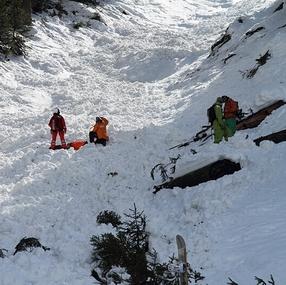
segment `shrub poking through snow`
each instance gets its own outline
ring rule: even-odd
[[[101,1],[99,0],[72,0],[72,1],[81,3],[86,4],[91,4],[95,6],[97,6],[101,4]]]
[[[148,280],[150,285],[151,284],[156,284],[173,285],[177,285],[179,284],[179,280],[175,270],[172,268],[175,268],[176,261],[175,257],[170,257],[169,262],[167,263],[159,263],[158,260],[158,255],[157,253],[154,249],[153,252],[149,253],[149,258],[148,267],[150,275]]]
[[[246,38],[248,38],[252,36],[254,34],[260,31],[266,29],[263,27],[259,27],[253,30],[251,30],[247,32],[246,32],[245,36],[246,34]]]
[[[134,208],[129,210],[130,212],[125,215],[126,220],[116,227],[116,234],[106,233],[99,236],[91,236],[91,243],[93,247],[92,256],[92,261],[95,262],[95,267],[90,274],[101,284],[113,283],[118,284],[122,283],[129,284],[158,284],[173,285],[178,284],[178,272],[174,269],[177,265],[177,261],[173,256],[168,263],[158,263],[158,253],[154,249],[150,252],[149,247],[149,234],[146,230],[146,217],[143,211],[138,211],[134,203]],[[189,268],[189,279],[196,281],[203,279],[200,273],[194,271]],[[100,216],[105,218],[105,214],[114,216],[114,212],[105,211]]]
[[[282,2],[274,11],[273,13],[278,12],[276,11],[282,10],[284,6],[284,2]]]
[[[152,284],[173,285],[179,285],[179,279],[180,271],[178,265],[178,260],[174,256],[170,257],[168,263],[158,263],[158,255],[154,248],[152,253],[148,253],[148,269],[149,275],[147,284],[154,285]],[[198,272],[193,270],[189,265],[187,269],[189,283],[191,284],[195,283],[196,285],[201,279],[202,281],[205,277]]]
[[[264,65],[265,63],[266,65],[267,60],[271,58],[271,54],[269,53],[269,49],[265,54],[261,56],[257,59],[256,60],[257,64],[260,66]]]
[[[228,32],[228,29],[227,29],[224,34],[220,37],[220,39],[211,46],[211,52],[209,56],[210,58],[210,56],[214,56],[218,51],[221,47],[229,41],[231,40],[231,36]]]
[[[92,20],[98,21],[102,23],[107,26],[107,25],[103,18],[98,12],[94,12],[92,16],[89,18]]]
[[[86,24],[80,21],[81,22],[74,23],[73,26],[74,29],[78,29],[84,27],[86,27]]]
[[[113,177],[118,175],[118,172],[110,172],[106,175]]]
[[[104,23],[104,22],[101,16],[98,12],[94,12],[90,19],[93,20],[99,21]]]
[[[97,217],[97,223],[102,224],[111,224],[113,227],[117,227],[121,225],[122,224],[121,220],[121,216],[117,214],[113,211],[104,210],[106,211],[101,211]]]
[[[262,279],[255,276],[255,280],[257,281],[257,285],[267,285],[268,282],[268,284],[275,285],[275,282],[272,275],[270,275],[270,280],[267,281],[267,283],[266,282]]]
[[[237,20],[238,22],[242,24],[244,21],[242,17],[239,17]]]
[[[242,72],[243,77],[247,77],[245,78],[250,79],[253,77],[254,77],[258,70],[262,65],[266,64],[266,63],[271,57],[271,53],[270,55],[269,49],[265,54],[261,56],[257,59],[256,60],[257,64],[251,69],[244,72]]]
[[[234,53],[230,53],[227,57],[223,59],[224,64],[226,64],[229,59],[237,55]]]
[[[270,280],[267,281],[267,282],[260,278],[255,276],[255,279],[257,283],[255,284],[258,285],[276,285],[276,284],[272,275],[270,275]],[[240,285],[240,284],[236,282],[230,278],[229,277],[229,282],[226,284],[231,285]]]
[[[5,249],[0,249],[0,258],[4,258],[5,256],[4,251],[9,252]]]
[[[31,237],[28,238],[24,237],[24,239],[23,237],[17,245],[16,244],[14,255],[18,252],[23,251],[27,251],[27,250],[31,251],[33,248],[40,247],[45,251],[49,250],[51,249],[42,245],[41,244],[37,238]]]

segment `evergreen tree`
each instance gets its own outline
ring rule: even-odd
[[[22,6],[24,13],[24,24],[27,25],[31,25],[32,21],[31,15],[32,11],[31,6],[31,0],[22,0]]]
[[[36,13],[41,13],[43,11],[47,10],[49,5],[50,0],[31,0],[32,11]]]
[[[111,224],[113,227],[117,227],[121,225],[122,224],[120,215],[116,214],[114,211],[110,211],[106,210],[100,212],[97,217],[97,223],[102,224]]]
[[[146,216],[142,213],[144,213],[144,211],[138,212],[138,211],[135,204],[134,205],[134,209],[129,209],[130,213],[126,213],[124,214],[128,219],[119,227],[120,233],[127,237],[128,240],[131,247],[135,249],[144,249],[146,253],[148,250],[148,234],[146,231]]]
[[[0,0],[0,52],[6,56],[10,54],[19,55],[25,54],[25,44],[24,40],[23,35],[27,30],[29,19],[29,15],[25,9],[29,6],[27,3],[25,7],[24,2],[28,0]]]
[[[9,14],[8,15],[9,9],[8,0],[0,0],[0,52],[6,54],[7,48],[8,50],[8,45],[11,35],[10,36],[11,30],[11,24]]]
[[[9,14],[11,26],[11,36],[10,40],[8,44],[10,48],[10,52],[15,55],[24,55],[25,53],[25,41],[23,35],[23,33],[27,31],[26,18],[26,13],[23,7],[23,1],[21,0],[12,0],[10,6]]]
[[[179,285],[179,278],[178,263],[177,259],[173,256],[168,263],[158,263],[157,254],[156,250],[150,251],[148,242],[149,234],[146,230],[146,217],[143,211],[138,211],[134,203],[134,208],[129,210],[129,214],[124,214],[127,219],[121,222],[120,216],[112,211],[104,211],[99,214],[97,218],[98,222],[107,224],[115,220],[115,224],[116,234],[108,233],[98,236],[91,236],[91,243],[93,247],[92,257],[92,261],[95,262],[95,267],[92,271],[92,276],[102,284],[106,284],[107,279],[112,280],[116,285],[121,283],[135,285],[141,284],[148,285]],[[188,271],[189,281],[193,280],[195,284],[204,278],[199,272],[193,271],[189,266]],[[124,271],[127,275],[118,274],[118,268]],[[97,272],[96,267],[101,271]]]
[[[99,266],[103,272],[103,274],[107,274],[108,271],[114,266],[122,266],[126,257],[126,253],[125,244],[117,237],[110,233],[107,233],[100,236],[92,236],[91,240],[90,240],[93,247],[92,260],[98,262]]]
[[[125,238],[127,242],[128,253],[125,267],[128,269],[128,272],[131,276],[131,284],[145,284],[147,277],[147,263],[146,252],[148,252],[148,234],[146,231],[146,217],[143,213],[143,211],[139,212],[138,211],[134,203],[134,209],[129,209],[130,213],[124,215],[128,218],[119,228],[119,235]]]
[[[26,31],[27,31],[27,13],[25,10],[24,5],[24,1],[22,0],[10,0],[9,14],[13,34],[18,33],[22,33]]]
[[[113,265],[125,268],[130,277],[129,284],[146,284],[147,278],[148,277],[146,252],[148,251],[148,239],[149,235],[146,231],[146,217],[143,213],[143,211],[139,213],[134,203],[134,209],[130,209],[130,213],[126,214],[127,220],[116,226],[117,232],[116,236],[112,234],[105,234],[101,236],[92,236],[91,241],[93,248],[93,252],[92,257],[93,261],[97,262],[98,266],[102,271],[105,277],[111,269]],[[98,218],[101,221],[102,213],[101,213]]]

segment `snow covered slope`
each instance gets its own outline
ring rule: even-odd
[[[90,235],[106,232],[109,227],[96,225],[96,216],[102,210],[111,209],[121,214],[135,203],[148,217],[148,229],[151,233],[151,245],[159,252],[161,261],[165,261],[176,251],[175,235],[179,233],[186,239],[190,264],[207,277],[202,284],[226,284],[228,275],[241,284],[250,284],[254,274],[265,278],[272,272],[278,285],[285,283],[286,275],[283,266],[286,254],[285,245],[285,159],[286,143],[277,145],[264,141],[259,149],[251,140],[257,137],[285,129],[286,116],[285,107],[274,112],[258,128],[239,132],[228,142],[214,145],[210,142],[201,147],[195,145],[179,150],[167,150],[172,146],[189,138],[207,123],[206,112],[217,96],[228,95],[238,100],[243,110],[255,110],[278,99],[286,99],[285,82],[286,8],[273,13],[282,1],[179,0],[175,1],[154,0],[142,1],[121,0],[109,3],[99,11],[106,24],[90,19],[95,11],[79,3],[65,2],[69,15],[60,19],[43,15],[34,17],[34,25],[31,35],[29,56],[0,63],[0,111],[0,173],[1,231],[0,248],[8,249],[7,257],[0,260],[0,285],[54,284],[94,284],[90,271]],[[155,197],[151,191],[155,182],[150,179],[150,170],[156,164],[180,153],[183,157],[178,163],[178,170],[211,160],[223,155],[241,163],[243,169],[233,175],[186,189],[161,190]],[[53,107],[59,107],[66,119],[68,130],[67,140],[86,139],[89,128],[99,114],[110,119],[110,143],[105,147],[89,145],[77,152],[72,150],[53,152],[48,150],[50,136],[47,124]],[[52,249],[49,253],[38,250],[13,256],[13,248],[23,236],[34,236]],[[210,47],[231,22],[228,32],[233,38],[209,58]],[[269,61],[259,69],[253,79],[248,79],[242,74],[255,66],[257,58],[268,50],[271,54]],[[71,26],[80,21],[89,26],[76,30]],[[265,28],[249,37],[245,33],[259,27]],[[233,53],[237,54],[224,63],[224,59]],[[108,173],[118,171],[118,176],[110,177]],[[194,147],[198,153],[194,156],[189,149]]]

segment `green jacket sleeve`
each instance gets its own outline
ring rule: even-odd
[[[216,104],[215,107],[215,112],[216,118],[219,124],[221,125],[225,124],[223,122],[222,107]]]

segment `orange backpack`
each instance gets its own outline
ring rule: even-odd
[[[78,150],[83,146],[89,142],[82,140],[77,140],[75,141],[74,141],[70,143],[68,143],[68,148],[72,147],[75,149],[73,150]]]
[[[224,118],[228,119],[229,118],[236,118],[239,108],[238,106],[238,102],[231,99],[229,99],[225,102],[224,111]]]

